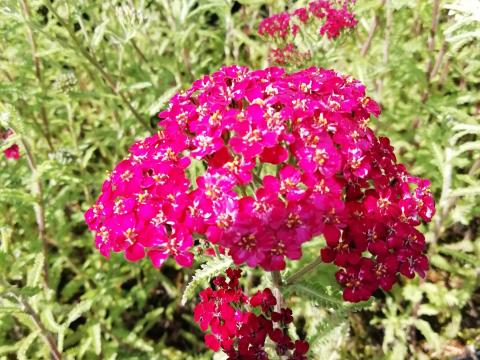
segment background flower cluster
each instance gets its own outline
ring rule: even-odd
[[[317,35],[325,36],[330,40],[337,38],[343,32],[356,26],[357,22],[354,13],[349,10],[354,2],[350,0],[338,1],[316,0],[311,2],[305,7],[301,7],[291,11],[287,11],[275,14],[262,20],[258,29],[258,33],[264,37],[268,43],[273,42],[277,45],[270,48],[270,61],[277,65],[301,67],[312,58],[312,52],[310,49],[306,50],[302,50],[295,40],[297,36],[302,37],[311,37],[311,35],[307,35],[312,27],[316,28]],[[314,37],[314,43],[319,40]]]

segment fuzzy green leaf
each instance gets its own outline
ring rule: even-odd
[[[73,322],[82,316],[82,314],[90,310],[91,307],[93,302],[92,300],[86,300],[79,303],[69,312],[65,325],[67,327]]]
[[[38,332],[32,332],[26,337],[20,341],[20,345],[17,351],[17,359],[20,360],[26,360],[31,358],[27,357],[27,352],[30,347],[38,336]]]
[[[43,253],[38,253],[35,257],[35,259],[33,265],[28,273],[27,280],[27,286],[34,287],[39,285],[41,278],[45,259]]]

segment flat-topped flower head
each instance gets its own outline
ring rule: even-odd
[[[91,230],[96,232],[96,247],[107,257],[112,252],[123,252],[128,261],[138,261],[146,257],[158,268],[171,257],[181,266],[192,266],[194,259],[192,246],[220,246],[236,265],[244,264],[270,271],[285,270],[287,261],[301,258],[303,244],[320,235],[325,237],[326,245],[321,254],[324,261],[335,263],[340,269],[336,279],[345,287],[345,298],[351,301],[365,300],[378,288],[389,289],[401,274],[407,277],[424,276],[428,268],[423,237],[414,227],[431,220],[435,210],[428,181],[411,176],[403,165],[398,163],[388,139],[378,138],[366,123],[381,112],[377,103],[366,95],[364,86],[358,81],[334,71],[314,67],[289,74],[277,66],[255,71],[239,66],[230,66],[194,82],[191,88],[175,95],[165,110],[160,113],[159,132],[133,144],[128,156],[117,165],[105,182],[96,204],[86,212],[85,219]],[[215,338],[210,338],[211,344],[217,344]]]

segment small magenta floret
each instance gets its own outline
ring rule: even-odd
[[[18,145],[17,144],[13,144],[7,148],[3,151],[6,158],[9,159],[18,160],[20,157],[20,150]],[[8,131],[0,131],[0,144],[7,139],[13,135],[15,133],[10,129],[6,130]]]

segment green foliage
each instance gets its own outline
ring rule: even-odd
[[[307,274],[297,281],[285,286],[284,294],[287,298],[293,294],[305,299],[309,299],[314,305],[327,309],[334,310],[336,314],[357,311],[369,307],[372,301],[356,303],[349,303],[344,301],[342,297],[342,289],[335,280],[335,273],[336,269],[335,265],[322,263],[314,268],[314,270]],[[300,266],[306,261],[302,259]]]
[[[267,66],[267,45],[255,33],[261,17],[308,1],[232,0],[87,1],[5,0],[0,7],[0,127],[12,127],[17,134],[1,145],[0,151],[17,142],[23,157],[17,162],[0,158],[0,359],[43,359],[58,351],[66,359],[211,359],[213,354],[205,351],[199,329],[191,320],[195,295],[217,273],[230,265],[228,258],[212,258],[193,272],[180,271],[169,261],[160,272],[145,263],[131,264],[114,254],[108,262],[96,252],[82,216],[98,193],[105,174],[123,157],[132,141],[155,129],[155,115],[175,92],[186,87],[195,79],[226,64],[238,63],[255,68]],[[294,311],[307,320],[296,325],[300,332],[291,336],[305,336],[311,341],[313,358],[380,359],[442,358],[463,355],[466,346],[480,343],[479,297],[480,129],[480,65],[478,1],[357,0],[358,28],[332,44],[323,41],[304,44],[316,51],[309,65],[332,67],[363,80],[370,95],[382,104],[383,116],[372,124],[380,134],[390,137],[400,159],[417,175],[430,178],[438,205],[435,220],[425,227],[432,267],[426,279],[409,281],[371,303],[352,306],[341,301],[341,292],[333,277],[334,268],[323,264],[283,290]],[[317,256],[321,238],[305,244],[303,260],[289,264],[284,280]],[[265,276],[259,283],[269,284]],[[439,4],[438,17],[433,9]]]
[[[222,256],[218,256],[220,257],[215,257],[201,265],[199,269],[196,270],[194,275],[185,288],[183,295],[182,294],[181,304],[184,305],[195,296],[198,291],[208,286],[208,282],[214,277],[224,272],[228,268],[232,265],[232,261],[230,257]]]

